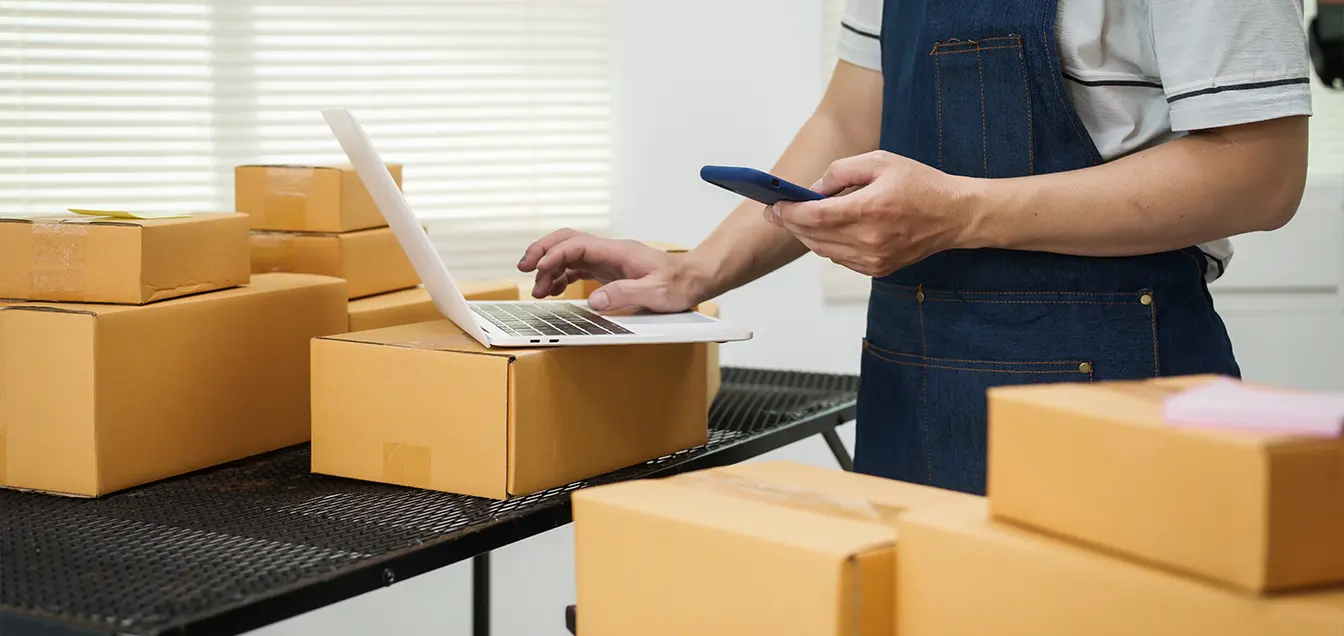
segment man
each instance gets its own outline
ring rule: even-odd
[[[862,472],[981,494],[985,490],[985,390],[991,386],[1039,382],[1108,380],[1195,373],[1240,374],[1225,330],[1205,287],[1229,266],[1231,235],[1279,228],[1293,216],[1304,188],[1310,92],[1301,0],[888,0],[850,0],[840,44],[841,59],[820,105],[773,168],[775,174],[833,196],[823,201],[771,206],[742,203],[704,243],[685,255],[670,256],[649,247],[561,230],[530,246],[518,267],[536,273],[535,297],[557,293],[574,280],[591,276],[607,283],[589,301],[595,309],[682,310],[767,274],[809,251],[873,277],[858,410],[856,468]]]

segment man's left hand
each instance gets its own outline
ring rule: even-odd
[[[963,204],[960,190],[966,181],[907,158],[882,150],[833,162],[821,180],[812,186],[813,190],[830,198],[817,201],[793,203],[781,202],[765,208],[766,220],[791,232],[811,251],[859,273],[879,278],[941,251],[960,247],[970,225],[969,207]]]

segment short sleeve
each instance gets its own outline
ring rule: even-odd
[[[882,0],[846,0],[846,8],[839,27],[840,31],[837,40],[837,54],[840,59],[852,64],[875,71],[881,71],[881,54],[880,37],[883,4]]]
[[[1301,0],[1151,0],[1149,7],[1153,44],[1163,88],[1170,108],[1171,127],[1176,131],[1189,131],[1312,114],[1307,43]]]

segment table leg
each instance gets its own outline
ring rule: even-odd
[[[490,636],[490,585],[491,581],[490,568],[490,553],[486,552],[472,558],[473,597],[473,626],[472,630],[473,636]]]
[[[854,470],[852,458],[834,429],[826,429],[821,434],[841,468],[846,471],[852,472]]]

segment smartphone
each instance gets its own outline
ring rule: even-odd
[[[813,201],[826,198],[825,196],[761,171],[745,167],[705,166],[700,171],[701,179],[747,198],[769,205],[782,201],[791,202]]]

